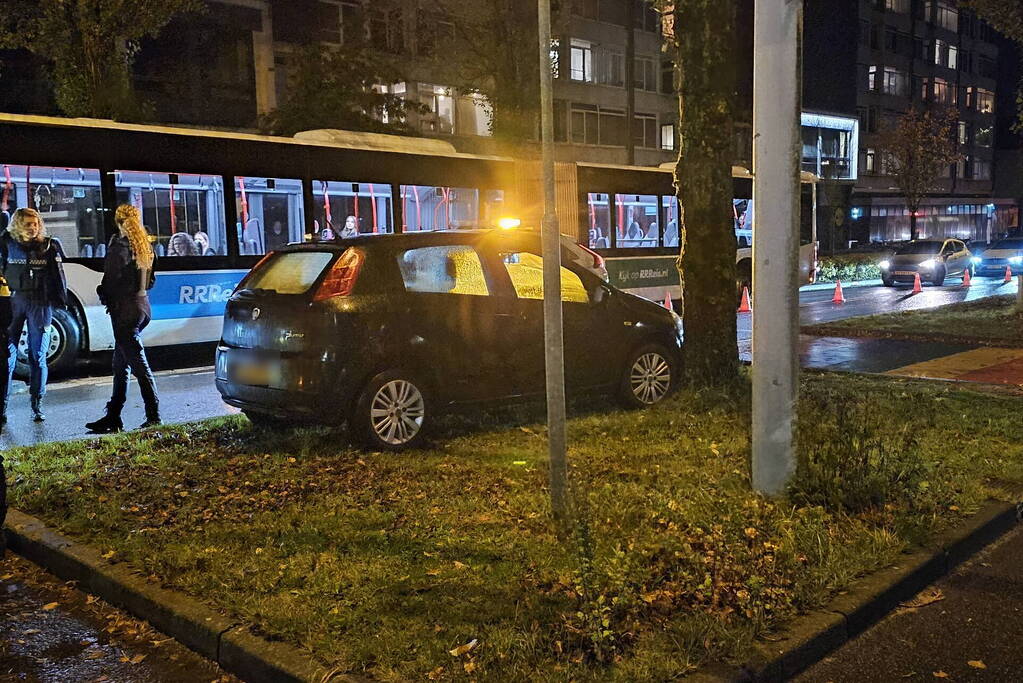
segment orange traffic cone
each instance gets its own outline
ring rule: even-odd
[[[752,313],[750,302],[748,287],[744,286],[741,297],[740,305],[737,312],[740,313]]]
[[[837,304],[846,302],[840,281],[836,281],[836,286],[832,302]]]
[[[1006,268],[1003,283],[1011,283],[1012,279],[1012,274],[1011,267],[1007,265]]]
[[[963,275],[962,287],[971,287],[971,280],[970,271],[968,268],[964,270]]]
[[[670,292],[666,292],[663,305],[668,311],[673,311],[673,307],[670,295]]]
[[[917,294],[922,292],[922,287],[921,280],[919,272],[914,273],[914,283],[913,287],[912,294]]]

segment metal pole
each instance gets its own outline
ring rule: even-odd
[[[567,520],[566,408],[565,393],[563,328],[560,271],[560,238],[557,219],[554,162],[553,82],[550,63],[551,33],[550,0],[538,0],[542,161],[544,193],[544,211],[542,223],[543,279],[544,291],[544,322],[547,414],[548,422],[549,476],[552,510],[556,521],[561,524]]]
[[[768,495],[782,494],[795,470],[793,439],[798,384],[798,293],[796,285],[798,266],[800,198],[800,168],[801,50],[802,0],[757,0],[754,12],[754,209],[758,228],[754,231],[753,274],[755,300],[753,323],[752,479],[755,491]]]

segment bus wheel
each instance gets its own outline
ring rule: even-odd
[[[51,373],[58,374],[66,372],[73,368],[78,359],[82,335],[80,324],[70,312],[64,309],[55,309],[50,327],[49,342],[46,352],[49,369]],[[27,378],[29,374],[29,367],[27,361],[27,352],[28,342],[27,329],[23,329],[18,347],[15,375],[20,378]]]

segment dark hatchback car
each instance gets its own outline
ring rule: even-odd
[[[483,230],[365,236],[337,242],[288,246],[267,256],[243,279],[227,304],[222,339],[217,351],[216,384],[226,403],[241,408],[254,423],[287,423],[296,419],[336,424],[344,421],[373,448],[395,450],[417,443],[437,413],[459,404],[543,395],[545,384],[541,247],[538,233]],[[562,279],[567,389],[571,394],[591,389],[617,393],[631,406],[653,405],[663,399],[675,385],[680,363],[681,321],[677,315],[650,301],[617,290],[563,255]]]

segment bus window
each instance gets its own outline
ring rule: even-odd
[[[409,232],[479,227],[479,192],[475,189],[443,187],[401,185],[401,196],[404,220],[403,231]]]
[[[0,231],[6,230],[15,209],[28,207],[37,209],[42,215],[47,234],[59,240],[67,257],[87,258],[101,256],[105,249],[100,182],[100,172],[96,169],[62,168],[3,164],[0,179]]]
[[[511,212],[505,208],[504,196],[505,194],[503,190],[484,190],[481,194],[482,198],[480,210],[480,227],[493,227],[498,225],[498,221],[503,217],[508,216]]]
[[[661,200],[664,213],[665,227],[663,237],[663,247],[679,248],[679,226],[680,226],[678,201],[677,196],[662,196]]]
[[[325,240],[348,237],[361,234],[393,233],[391,185],[387,184],[313,180],[315,215],[314,229],[317,234],[309,236],[314,240]]]
[[[241,225],[239,252],[243,255],[263,254],[282,247],[291,242],[302,242],[304,230],[302,180],[294,179],[248,177],[235,178],[235,196],[238,218]]]
[[[591,249],[606,249],[611,247],[610,240],[610,195],[603,193],[587,193],[588,244]]]
[[[115,183],[118,203],[133,204],[141,209],[143,222],[154,241],[154,248],[158,257],[228,255],[227,240],[224,212],[223,181],[221,176],[178,173],[157,173],[115,170]]]
[[[752,246],[753,233],[753,202],[749,199],[733,199],[733,217],[735,234],[738,248],[746,248]]]
[[[617,224],[617,246],[623,248],[657,248],[659,240],[657,196],[651,195],[616,194]]]

